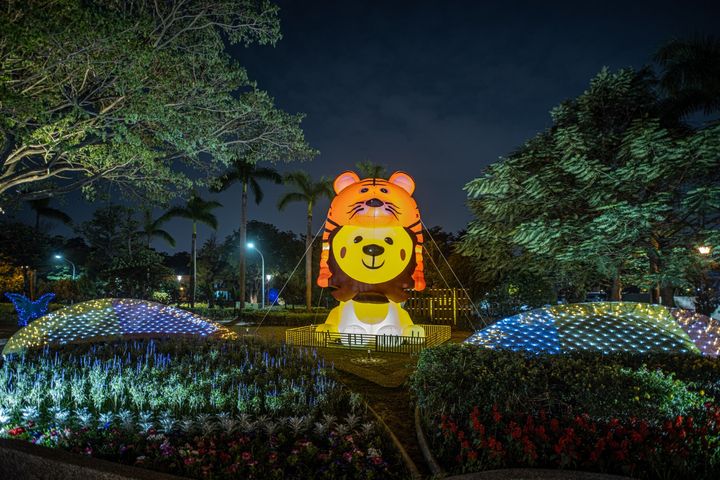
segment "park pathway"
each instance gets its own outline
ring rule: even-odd
[[[409,393],[406,386],[390,387],[384,387],[364,378],[342,370],[340,366],[337,371],[341,381],[351,390],[362,394],[365,400],[385,422],[393,433],[398,439],[420,472],[425,477],[429,476],[430,472],[421,453],[417,440],[414,425],[414,413]]]

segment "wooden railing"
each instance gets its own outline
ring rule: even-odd
[[[321,332],[316,331],[317,326],[311,325],[286,330],[286,344],[319,347],[328,347],[371,350],[378,352],[409,353],[417,353],[424,349],[439,345],[449,340],[451,335],[451,327],[446,325],[419,325],[425,329],[425,336],[403,336]]]

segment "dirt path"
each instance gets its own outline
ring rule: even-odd
[[[423,476],[428,476],[430,473],[418,446],[414,425],[414,415],[408,390],[405,386],[391,387],[385,387],[338,368],[338,375],[343,383],[351,390],[361,393],[367,402],[385,422],[401,443]]]

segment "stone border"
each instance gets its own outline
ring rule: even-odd
[[[423,477],[412,459],[404,448],[402,444],[382,418],[367,402],[364,402],[368,410],[372,413],[376,420],[385,430],[390,437],[393,443],[401,455],[402,459],[410,473],[411,478],[414,480],[421,480]]]
[[[426,463],[434,476],[443,477],[447,475],[443,468],[439,464],[432,453],[428,444],[427,439],[422,428],[421,419],[420,407],[416,405],[414,413],[414,420],[417,439],[421,452]]]
[[[130,466],[96,458],[82,456],[58,449],[36,445],[26,441],[9,439],[0,439],[0,464],[2,468],[2,478],[44,480],[182,480],[186,478],[155,471]]]
[[[514,469],[492,470],[446,477],[445,480],[630,480],[630,477],[619,476],[599,473],[568,470],[538,469],[526,469],[516,468]]]

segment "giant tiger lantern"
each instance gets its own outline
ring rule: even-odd
[[[408,289],[423,290],[425,286],[422,256],[422,225],[418,208],[413,196],[415,181],[406,173],[396,172],[387,180],[375,178],[361,179],[352,171],[341,173],[335,180],[333,185],[336,195],[331,204],[324,230],[318,286],[331,288],[331,293],[341,304],[331,311],[325,323],[317,328],[318,332],[330,332],[383,335],[424,336],[423,328],[414,324],[400,304],[409,297]]]

